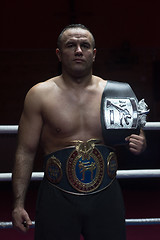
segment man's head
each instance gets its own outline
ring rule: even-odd
[[[72,24],[63,29],[63,30],[59,36],[57,44],[58,44],[58,48],[56,49],[56,53],[59,60],[62,64],[62,70],[63,74],[66,73],[71,76],[80,77],[85,76],[92,73],[92,66],[96,55],[95,42],[94,38],[92,34],[84,25],[78,24]]]
[[[63,30],[59,36],[58,41],[58,48],[56,49],[56,53],[59,60],[62,64],[62,72],[76,77],[85,76],[92,73],[92,65],[95,59],[96,54],[95,43],[94,38],[92,34],[84,25],[78,24],[74,24],[68,26]]]

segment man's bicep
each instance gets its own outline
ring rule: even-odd
[[[42,122],[42,117],[41,110],[40,101],[38,101],[37,97],[30,94],[26,96],[23,112],[20,120],[19,127],[19,134],[18,132],[19,138],[19,145],[25,149],[23,150],[30,151],[36,151],[40,138],[43,123]]]

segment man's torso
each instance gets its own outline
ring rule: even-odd
[[[49,153],[72,145],[74,140],[79,140],[86,141],[89,139],[94,138],[99,139],[103,142],[101,126],[100,119],[100,111],[101,99],[104,88],[107,82],[94,76],[93,84],[82,89],[68,89],[64,86],[58,83],[59,79],[57,78],[48,81],[45,94],[43,96],[42,116],[43,120],[43,125],[41,137],[41,143],[45,153]]]

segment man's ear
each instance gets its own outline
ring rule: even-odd
[[[95,62],[96,53],[97,51],[95,47],[93,50],[93,62]]]
[[[61,52],[59,48],[56,49],[56,54],[60,62],[61,62]]]

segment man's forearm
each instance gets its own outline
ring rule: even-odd
[[[16,208],[16,207],[20,207],[24,208],[24,204],[27,191],[31,176],[33,167],[33,159],[30,159],[34,157],[32,156],[23,156],[19,154],[17,154],[16,157],[15,164],[13,169],[12,180],[13,191],[14,199],[13,207]]]

